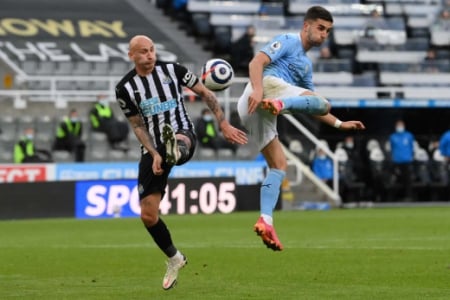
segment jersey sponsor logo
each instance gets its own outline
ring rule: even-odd
[[[158,97],[154,97],[142,101],[139,105],[143,112],[145,116],[150,116],[162,113],[177,107],[177,101],[174,99],[168,100],[164,102],[160,102]]]
[[[13,182],[35,182],[46,181],[48,180],[47,175],[47,170],[45,165],[40,166],[34,165],[36,166],[0,166],[0,183]]]

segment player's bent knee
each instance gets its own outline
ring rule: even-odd
[[[156,224],[158,220],[158,215],[150,214],[152,213],[147,213],[143,211],[141,211],[141,213],[140,217],[145,226],[150,227]]]
[[[312,96],[313,102],[310,108],[311,109],[310,113],[316,115],[324,115],[328,114],[331,108],[331,106],[328,100],[320,96]]]

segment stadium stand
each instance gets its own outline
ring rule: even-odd
[[[439,115],[443,120],[449,116],[450,86],[450,37],[445,29],[435,26],[444,4],[437,0],[410,0],[406,1],[378,0],[310,0],[270,1],[258,0],[236,1],[213,1],[199,0],[189,1],[185,11],[176,11],[171,7],[171,1],[128,1],[112,0],[106,7],[102,1],[80,1],[52,7],[56,2],[37,3],[31,0],[16,0],[30,9],[20,11],[15,3],[8,1],[0,3],[0,29],[6,33],[0,44],[1,76],[11,72],[15,75],[13,88],[0,90],[0,100],[4,106],[0,120],[1,136],[1,162],[10,162],[9,148],[23,120],[17,116],[31,116],[41,143],[48,142],[51,136],[48,132],[69,107],[74,106],[83,114],[99,92],[112,95],[115,82],[130,66],[126,58],[128,37],[138,33],[148,33],[156,40],[160,59],[180,61],[198,72],[202,63],[211,57],[228,57],[230,44],[240,36],[248,25],[256,26],[256,50],[276,34],[287,31],[298,32],[302,25],[302,17],[310,5],[320,4],[331,10],[335,21],[329,44],[334,57],[324,60],[320,58],[318,48],[309,52],[315,69],[314,80],[318,91],[332,100],[335,114],[355,115],[368,123],[367,139],[384,135],[379,114],[391,118],[391,114],[402,114],[417,124],[416,129],[423,145],[445,129],[446,121],[432,120],[437,114],[435,108],[440,107]],[[137,143],[134,136],[130,136],[130,151],[100,155],[104,142],[87,132],[86,141],[95,141],[95,146],[87,146],[87,160],[138,160]],[[229,90],[217,94],[224,99],[224,107],[233,106],[247,81],[247,78],[237,78]],[[364,25],[371,20],[372,11],[378,11],[386,27],[375,31],[372,38],[365,37]],[[306,119],[302,119],[312,131],[332,143],[342,137]],[[195,99],[187,94],[192,117],[198,116],[200,110]],[[238,152],[238,159],[251,159],[252,148]],[[8,26],[3,20],[12,16],[21,22]],[[196,155],[196,159],[215,159],[200,151]],[[434,62],[427,59],[429,49],[434,49],[436,56]],[[56,160],[68,161],[72,158],[56,155]],[[408,105],[422,107],[419,113]],[[229,158],[228,154],[222,153],[220,158]],[[383,112],[373,107],[382,107]],[[299,134],[287,131],[288,135]]]

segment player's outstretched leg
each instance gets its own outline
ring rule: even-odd
[[[163,128],[163,132],[162,134],[166,149],[166,160],[167,164],[171,165],[175,165],[179,159],[181,155],[179,151],[175,134],[171,125],[167,124],[165,124]]]
[[[167,262],[167,269],[164,277],[162,286],[164,290],[166,290],[170,289],[176,285],[177,281],[178,273],[180,269],[184,267],[187,263],[187,259],[184,255],[179,252],[177,252],[177,254],[173,257],[169,258]]]
[[[273,114],[274,115],[279,115],[283,109],[284,108],[284,104],[282,100],[278,99],[264,99],[261,104],[262,109],[266,110]]]
[[[260,217],[254,226],[254,230],[261,238],[264,244],[269,248],[275,251],[279,251],[283,250],[283,246],[279,240],[276,233],[274,228],[265,222],[262,217]]]
[[[274,115],[278,115],[282,113],[291,112],[301,112],[310,114],[315,115],[324,115],[329,112],[330,106],[329,102],[324,98],[320,96],[314,95],[301,95],[303,96],[298,96],[280,99],[264,99],[261,104],[261,108],[268,111]]]

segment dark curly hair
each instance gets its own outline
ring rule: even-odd
[[[321,19],[333,23],[333,18],[330,12],[326,9],[320,6],[313,6],[308,9],[304,18],[305,21],[312,20]]]

